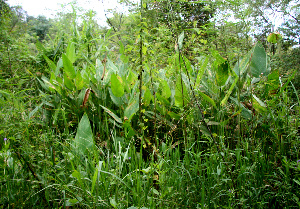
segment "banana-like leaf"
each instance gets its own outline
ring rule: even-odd
[[[111,89],[113,94],[117,97],[122,97],[124,94],[124,87],[123,85],[115,74],[113,73],[111,76]]]
[[[112,92],[111,88],[108,88],[111,100],[112,100],[114,104],[115,104],[119,107],[121,107],[124,103],[124,97],[116,97]]]
[[[84,84],[83,78],[82,78],[80,70],[79,72],[78,70],[76,76],[75,85],[77,90],[81,90],[83,88]]]
[[[243,77],[242,76],[245,74],[243,73],[247,73],[248,66],[252,53],[252,51],[250,51],[247,55],[237,61],[233,70],[237,76]]]
[[[168,114],[171,118],[176,120],[180,120],[181,116],[179,114],[172,112],[168,112]]]
[[[185,83],[182,81],[180,76],[178,76],[177,79],[175,90],[175,106],[182,107],[187,104],[188,104],[189,98],[189,97]]]
[[[230,88],[223,99],[220,104],[223,106],[226,104],[228,99],[237,83],[239,79],[239,77],[236,77]]]
[[[126,108],[124,112],[124,117],[125,117],[130,121],[131,119],[138,110],[139,108],[139,104],[137,100],[138,99],[132,99],[132,100]]]
[[[73,90],[75,89],[75,86],[73,82],[68,76],[65,72],[64,75],[64,84],[68,89]]]
[[[267,55],[262,44],[258,42],[254,47],[252,55],[252,57],[250,65],[251,74],[255,77],[257,78],[262,75],[266,75],[268,72],[268,62]]]
[[[79,124],[78,127],[74,142],[73,143],[73,149],[75,149],[74,151],[81,154],[86,154],[87,152],[91,152],[94,146],[93,135],[91,127],[90,122],[86,113],[85,113],[81,119]]]
[[[216,75],[216,82],[218,86],[222,86],[225,85],[226,82],[229,76],[229,73],[230,69],[228,61],[226,59],[226,61],[222,63],[217,66]]]
[[[197,75],[196,83],[195,84],[195,88],[198,88],[200,84],[200,82],[206,69],[209,59],[207,56],[202,64],[200,69]]]
[[[66,52],[66,55],[71,62],[73,64],[76,60],[75,46],[73,42],[69,42]]]
[[[64,53],[62,56],[63,61],[64,71],[69,77],[71,79],[75,79],[76,77],[75,69],[74,68],[72,63]]]
[[[144,94],[143,101],[143,102],[145,106],[149,106],[150,102],[152,98],[151,92],[150,92],[149,88],[147,88]]]
[[[162,80],[164,81],[161,81],[160,85],[161,83],[162,95],[162,96],[166,98],[166,99],[170,97],[171,95],[171,91],[169,87],[168,82],[166,80]]]

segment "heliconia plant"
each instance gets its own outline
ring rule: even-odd
[[[77,21],[76,10],[71,14],[67,14],[56,35],[51,34],[41,42],[35,43],[39,53],[34,64],[29,63],[22,73],[12,71],[17,65],[11,53],[16,45],[5,43],[6,48],[1,55],[6,63],[5,76],[0,79],[0,121],[1,125],[0,157],[2,202],[4,208],[14,207],[65,208],[212,208],[228,207],[271,208],[297,207],[299,203],[299,175],[300,171],[299,148],[299,99],[297,87],[292,83],[297,71],[291,70],[285,75],[270,62],[274,58],[266,43],[254,43],[247,33],[241,34],[236,23],[224,23],[224,27],[208,23],[204,25],[193,22],[186,29],[179,27],[181,23],[174,19],[174,6],[184,5],[193,9],[197,3],[200,9],[203,2],[189,1],[140,1],[140,12],[129,16],[118,14],[108,19],[111,29],[97,28],[92,11],[83,15],[82,21]],[[170,12],[163,14],[162,19],[148,21],[143,15],[156,16],[156,5],[164,7],[161,2],[169,6]],[[272,34],[266,39],[274,45],[280,41],[280,35]],[[213,11],[219,3],[214,1],[210,6],[203,7],[205,12]],[[37,69],[42,72],[34,74]]]
[[[216,50],[211,50],[212,58],[204,57],[197,70],[187,58],[177,53],[175,57],[175,68],[177,72],[175,79],[166,77],[152,78],[152,84],[148,79],[148,72],[144,72],[145,76],[142,88],[142,105],[150,120],[157,114],[171,130],[180,121],[190,121],[184,111],[195,107],[196,103],[201,102],[212,113],[220,111],[229,102],[236,106],[235,116],[240,114],[244,119],[249,120],[254,110],[258,112],[266,111],[266,104],[251,91],[251,95],[243,91],[248,92],[247,88],[254,88],[256,84],[270,73],[269,60],[261,44],[257,43],[249,53],[238,60],[232,69],[230,61],[224,58]],[[98,59],[94,63],[90,62],[82,68],[76,65],[76,48],[74,42],[69,42],[66,51],[56,64],[46,57],[50,70],[50,79],[43,77],[39,83],[54,96],[56,103],[54,109],[55,121],[60,107],[73,116],[71,124],[78,124],[85,111],[94,124],[104,119],[94,117],[103,117],[102,111],[107,113],[112,123],[116,123],[122,129],[138,130],[138,127],[132,128],[132,124],[141,123],[136,116],[139,110],[139,99],[138,74],[128,68],[120,59],[117,66],[112,62],[106,54],[104,63]],[[222,118],[210,118],[210,124],[222,123]],[[184,33],[179,36],[178,46],[181,50]],[[89,87],[92,91],[89,98],[85,98],[86,92]],[[153,89],[153,83],[157,83],[159,90]],[[244,105],[250,103],[254,106],[250,109]],[[65,100],[65,104],[58,102],[58,98]],[[230,117],[230,113],[225,113],[226,117]],[[193,111],[189,114],[198,114]],[[155,98],[152,96],[155,91]]]

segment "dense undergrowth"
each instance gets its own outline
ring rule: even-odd
[[[296,73],[295,69],[281,70],[279,60],[271,63],[270,56],[259,42],[234,56],[224,58],[224,52],[206,45],[206,50],[194,56],[189,54],[193,47],[194,36],[185,31],[180,34],[171,34],[177,39],[174,50],[164,49],[152,42],[145,22],[141,22],[134,34],[137,38],[132,45],[130,38],[126,47],[120,40],[118,50],[111,40],[116,40],[117,35],[111,29],[97,37],[92,34],[90,22],[84,22],[83,30],[79,30],[74,26],[70,34],[58,34],[49,45],[37,42],[38,55],[22,62],[9,61],[12,65],[0,74],[0,102],[1,198],[0,207],[5,208],[182,208],[300,208],[300,194],[299,89],[294,82]],[[166,34],[172,33],[166,29]]]

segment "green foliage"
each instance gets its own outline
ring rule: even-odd
[[[170,28],[175,29],[174,26],[179,31],[185,29],[193,27],[199,27],[205,25],[213,15],[214,11],[210,6],[210,4],[206,2],[205,3],[201,2],[193,1],[184,1],[176,0],[168,1],[162,0],[164,1],[146,1],[145,14],[146,19],[150,22],[150,24],[156,27],[160,24],[165,24]],[[176,23],[176,25],[172,25],[172,21]]]
[[[111,87],[113,94],[117,97],[122,97],[124,94],[124,88],[121,82],[114,73],[113,75],[112,73],[111,78]]]
[[[30,16],[28,17],[27,18],[27,25],[28,23],[30,33],[34,36],[34,35],[37,36],[39,41],[43,41],[46,37],[49,32],[49,30],[51,26],[51,21],[49,20],[44,16],[38,16],[37,18]]]
[[[76,133],[75,139],[72,145],[73,146],[74,146],[73,150],[77,153],[84,155],[85,155],[92,151],[93,149],[94,144],[93,137],[92,128],[91,130],[90,122],[87,115],[85,114],[84,114],[79,123],[78,126],[77,135]]]
[[[265,74],[265,75],[269,73],[269,69],[268,58],[265,51],[263,47],[259,42],[258,44],[256,44],[253,50],[253,52],[252,54],[250,67],[251,73],[254,77],[258,78],[261,75]]]
[[[29,36],[16,36],[20,31],[6,33],[11,25],[9,17],[3,26],[6,41],[0,54],[3,59],[0,83],[0,129],[1,204],[6,208],[17,207],[62,208],[66,207],[83,208],[234,208],[244,207],[255,208],[299,208],[300,175],[299,150],[299,99],[296,82],[297,70],[284,71],[289,66],[297,67],[296,62],[290,58],[297,55],[298,49],[286,51],[286,56],[278,50],[273,56],[258,42],[250,49],[252,42],[246,35],[236,36],[231,28],[238,30],[239,24],[225,23],[223,29],[214,24],[202,25],[193,25],[194,29],[182,31],[178,28],[191,26],[189,18],[201,9],[208,10],[202,3],[181,1],[175,2],[148,2],[142,5],[143,13],[125,16],[123,25],[119,14],[110,19],[116,30],[99,28],[93,19],[93,12],[85,13],[85,20],[79,23],[75,8],[73,13],[61,15],[61,19],[53,22],[48,38],[31,46],[24,44],[31,41]],[[144,17],[156,11],[151,7],[174,8],[168,13],[180,12],[172,19],[168,19],[170,25],[157,25],[153,28]],[[183,21],[182,26],[170,27],[181,14]],[[16,47],[7,53],[4,49]],[[25,53],[24,62],[20,57]],[[30,54],[39,50],[37,55]]]

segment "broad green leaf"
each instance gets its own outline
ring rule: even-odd
[[[182,107],[187,104],[189,100],[189,96],[187,91],[185,83],[182,81],[180,76],[177,77],[177,78],[175,90],[175,106]]]
[[[145,106],[149,106],[150,102],[152,98],[152,95],[149,89],[150,88],[147,88],[144,94],[143,102]]]
[[[84,84],[83,77],[82,79],[81,73],[79,70],[76,75],[76,79],[75,82],[76,88],[77,90],[81,90],[83,88]]]
[[[60,72],[60,70],[63,66],[63,62],[62,58],[60,58],[57,63],[55,72],[55,76],[59,76],[58,75]]]
[[[216,126],[220,125],[220,122],[213,121],[209,121],[208,120],[207,125],[216,125]]]
[[[124,94],[124,87],[123,85],[115,74],[113,73],[111,76],[111,89],[113,94],[117,97],[122,97]]]
[[[70,80],[68,76],[65,72],[64,74],[64,84],[68,89],[73,90],[75,89],[75,86],[71,79]]]
[[[181,50],[182,48],[184,36],[184,31],[181,31],[183,32],[179,35],[178,40],[179,49]]]
[[[54,84],[54,82],[56,78],[55,74],[53,73],[55,72],[51,72],[50,77],[50,83],[53,84]]]
[[[75,46],[73,42],[69,42],[66,52],[66,55],[72,64],[76,61],[76,59]]]
[[[225,85],[226,82],[229,76],[229,72],[230,68],[227,59],[226,61],[218,65],[216,73],[216,82],[218,86],[222,86]]]
[[[176,120],[180,120],[181,116],[179,114],[172,112],[168,112],[168,114],[171,118]]]
[[[112,71],[112,73],[117,73],[118,71],[118,67],[107,57],[106,67],[106,71],[110,71],[108,72]]]
[[[186,71],[186,70],[190,73],[192,73],[192,67],[190,62],[186,57],[182,55],[183,57],[184,62],[182,62],[182,67],[184,70],[185,73]]]
[[[64,71],[68,75],[70,79],[75,79],[76,76],[74,67],[73,66],[71,62],[65,54],[63,54],[62,57],[63,61]]]
[[[169,87],[168,82],[165,80],[164,80],[159,84],[161,84],[162,96],[166,98],[166,99],[170,97],[171,95],[171,91]]]
[[[246,119],[249,120],[250,120],[252,116],[252,112],[249,110],[243,107],[241,112],[241,116]]]
[[[65,205],[67,207],[73,206],[78,203],[82,201],[82,199],[80,198],[76,199],[76,198],[72,199],[67,199]],[[79,199],[81,200],[78,200]]]
[[[265,51],[264,48],[261,43],[258,42],[255,46],[253,50],[252,57],[250,64],[250,68],[251,72],[252,75],[257,78],[262,75],[266,75],[267,73],[267,64],[268,64],[267,60],[267,56]]]
[[[137,100],[138,99],[132,99],[132,100],[126,108],[124,112],[124,117],[125,117],[130,121],[131,119],[138,110],[139,108],[139,104]]]
[[[78,106],[82,105],[86,92],[87,89],[82,89],[78,95],[77,104]]]
[[[261,113],[266,111],[267,109],[266,110],[266,105],[257,97],[253,94],[253,99],[254,97],[253,103],[253,107],[254,107],[256,111],[261,112]]]
[[[209,59],[207,56],[202,64],[200,69],[197,75],[196,83],[195,84],[195,88],[198,88],[200,84],[202,78],[208,63]]]
[[[201,91],[197,92],[201,95],[201,97],[211,104],[216,108],[217,108],[215,103],[213,99],[212,99],[207,95],[201,92]]]
[[[78,126],[78,127],[74,142],[74,149],[80,153],[83,154],[85,154],[92,151],[94,145],[92,129],[91,128],[89,119],[86,113],[84,113],[83,117],[82,117]]]
[[[138,76],[135,74],[134,74],[130,69],[127,77],[126,80],[126,85],[127,85],[129,90],[128,93],[130,93],[132,88],[133,88],[135,84],[138,79]]]
[[[110,198],[110,203],[113,208],[117,208],[117,203],[115,199],[114,198]]]
[[[252,114],[251,116],[252,112],[249,109],[245,108],[243,104],[238,102],[238,99],[231,97],[229,98],[240,108],[241,108],[238,112],[233,114],[234,115],[241,114],[242,117],[249,120],[250,118],[251,120]]]
[[[220,64],[225,62],[226,60],[226,59],[222,57],[219,53],[219,51],[211,49],[210,50],[210,51],[212,55],[215,59],[215,65],[218,66]]]
[[[99,59],[96,59],[96,62],[95,71],[94,75],[98,82],[101,82],[101,78],[103,79],[105,78],[105,74],[107,72],[104,72],[104,75],[103,73],[104,67],[102,63]],[[103,78],[102,77],[103,75]]]
[[[121,123],[122,123],[122,120],[110,110],[107,108],[101,105],[100,105],[109,115],[113,117],[116,122]]]
[[[241,77],[243,74],[247,72],[249,62],[251,57],[252,51],[250,51],[247,55],[237,61],[233,70],[234,71],[236,75]]]
[[[44,80],[42,77],[43,81],[41,81],[38,77],[37,79],[38,81],[42,87],[43,88],[47,91],[49,91],[53,92],[55,90],[51,89],[50,90],[50,85],[53,86],[48,80],[44,81]]]
[[[228,99],[237,83],[239,79],[239,77],[236,77],[230,88],[223,99],[220,104],[223,106],[226,104]]]
[[[111,88],[108,88],[111,100],[112,100],[114,104],[115,104],[119,107],[121,107],[124,103],[124,98],[122,97],[116,97],[112,92]]]
[[[53,80],[53,84],[55,87],[57,92],[61,95],[62,94],[61,91],[62,93],[63,83],[63,79],[60,77],[56,77],[56,80]]]

